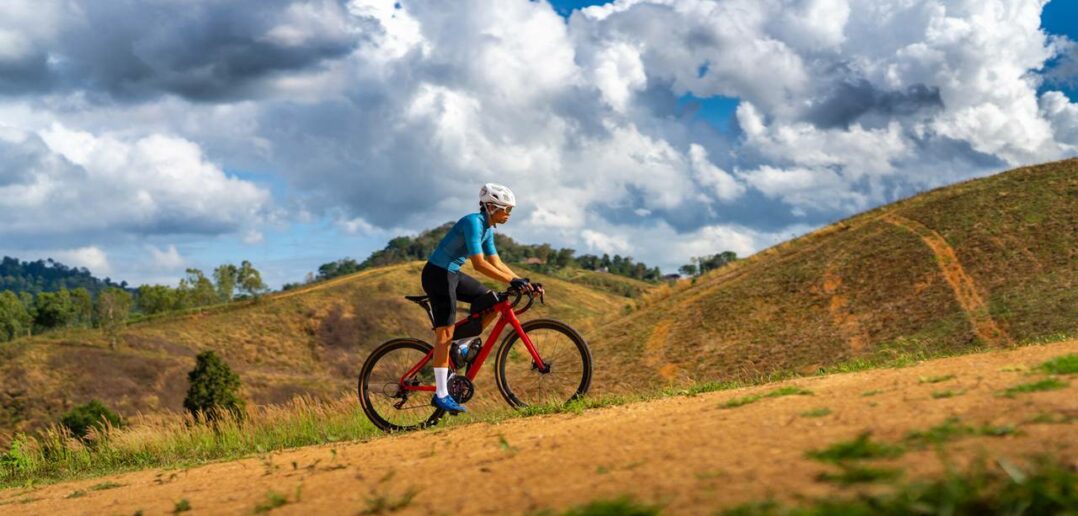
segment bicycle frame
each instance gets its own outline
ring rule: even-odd
[[[534,365],[541,371],[546,371],[546,367],[530,339],[523,329],[508,299],[504,299],[490,308],[500,313],[500,317],[475,360],[468,369],[465,376],[470,380],[474,380],[487,357],[491,353],[498,338],[507,325],[511,325],[518,335],[532,357]],[[436,390],[435,385],[409,385],[407,381],[433,359],[434,352],[433,348],[424,358],[400,378],[400,385],[403,390],[410,391],[425,391],[432,392]],[[482,317],[483,313],[470,315],[454,324],[455,327],[465,324],[471,318]]]

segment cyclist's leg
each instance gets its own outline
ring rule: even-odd
[[[494,291],[483,285],[479,281],[464,273],[460,273],[456,291],[456,298],[461,301],[470,303],[470,312],[474,314],[488,309],[498,302],[497,294]],[[490,312],[482,317],[482,326],[484,329],[498,316],[497,312]]]
[[[433,366],[436,379],[436,397],[448,397],[447,382],[449,363],[449,343],[453,334],[456,303],[456,295],[458,274],[434,265],[428,262],[422,271],[422,285],[430,300],[434,322],[434,341],[435,349]]]

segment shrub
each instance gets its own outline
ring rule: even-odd
[[[196,356],[196,366],[188,375],[190,386],[183,403],[185,409],[196,418],[203,416],[209,421],[215,421],[227,412],[237,418],[242,417],[246,402],[239,396],[240,381],[239,376],[222,360],[212,351],[206,351]]]
[[[116,427],[123,426],[123,422],[119,415],[109,409],[101,402],[95,399],[83,405],[77,406],[62,416],[61,425],[66,428],[76,437],[85,440],[91,429],[104,430],[107,426]]]

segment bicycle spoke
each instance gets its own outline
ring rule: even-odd
[[[571,336],[556,326],[543,326],[526,329],[529,340],[545,366],[549,368],[545,373],[539,371],[522,339],[515,340],[501,366],[504,386],[512,395],[515,404],[534,405],[549,403],[563,403],[573,398],[587,381],[587,368],[586,357]]]
[[[407,342],[391,344],[389,349],[376,351],[371,363],[363,369],[367,376],[360,381],[365,383],[365,389],[361,389],[361,394],[365,394],[364,410],[377,425],[387,430],[416,428],[427,423],[435,409],[429,405],[430,393],[423,391],[412,391],[407,393],[407,400],[398,408],[397,403],[402,403],[402,395],[400,384],[402,377],[424,358],[430,345]],[[409,378],[404,378],[405,383],[423,385],[433,385],[434,381],[433,369],[429,363]]]

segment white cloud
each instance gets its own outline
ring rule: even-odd
[[[150,255],[150,265],[152,269],[164,271],[171,271],[184,268],[187,262],[185,258],[180,255],[175,245],[170,244],[167,248],[162,250],[155,246],[147,244],[146,248]]]
[[[96,276],[100,277],[111,273],[111,268],[106,253],[98,247],[94,246],[89,246],[70,250],[63,250],[52,253],[56,260],[67,265],[78,267],[84,267]]]
[[[264,242],[264,234],[260,231],[252,229],[244,233],[243,240],[244,244],[253,245],[259,244]]]
[[[353,235],[357,234],[366,235],[373,234],[379,231],[377,228],[366,221],[362,218],[358,217],[348,220],[341,220],[338,224],[344,232]]]
[[[586,244],[588,249],[594,252],[613,254],[621,254],[630,252],[632,248],[629,243],[627,238],[621,236],[605,234],[594,230],[589,229],[581,231],[581,237]]]
[[[731,201],[741,196],[745,191],[745,187],[739,183],[727,172],[715,166],[709,161],[706,149],[696,143],[690,147],[690,156],[694,177],[698,183],[711,189],[717,198],[724,201]]]
[[[769,166],[763,166],[758,169],[742,172],[741,177],[749,184],[769,198],[779,199],[795,208],[794,214],[803,215],[809,210],[820,212],[831,210],[846,212],[854,212],[866,208],[869,200],[865,195],[851,190],[843,177],[832,170],[824,168],[799,168],[781,169]]]
[[[33,133],[7,128],[0,144],[0,155],[6,156],[11,180],[0,182],[0,211],[10,222],[0,229],[0,233],[74,236],[83,233],[226,233],[247,225],[260,223],[269,207],[270,196],[267,191],[249,182],[227,176],[218,166],[206,160],[197,144],[182,138],[158,134],[132,138],[109,134],[96,135],[54,123],[49,128]]]
[[[468,0],[448,9],[439,1],[351,0],[345,5],[330,0],[263,5],[260,17],[245,17],[249,3],[206,4],[218,22],[201,38],[185,38],[184,2],[162,2],[132,12],[124,3],[101,3],[102,16],[125,14],[122,31],[100,31],[92,11],[71,9],[67,2],[5,2],[0,9],[0,66],[20,66],[22,83],[0,82],[0,178],[0,215],[11,221],[0,233],[7,238],[39,233],[72,240],[59,247],[98,245],[100,232],[128,234],[230,233],[252,243],[272,216],[269,191],[224,172],[234,170],[266,172],[287,188],[293,220],[331,219],[342,232],[369,235],[397,227],[426,228],[474,209],[476,186],[491,180],[512,186],[521,201],[512,230],[559,244],[630,253],[662,263],[685,263],[677,254],[756,249],[800,223],[815,224],[928,188],[1019,164],[1074,155],[1078,146],[1075,105],[1058,92],[1037,93],[1044,63],[1067,46],[1040,31],[1041,0],[625,0],[581,10],[566,23],[546,3],[521,0]],[[679,97],[736,96],[738,133],[720,134],[681,110]],[[113,49],[137,48],[145,76],[126,76],[128,58]],[[256,67],[247,75],[230,75],[238,61]],[[213,36],[228,29],[227,49]]]
[[[1059,91],[1048,91],[1040,99],[1040,105],[1041,115],[1051,124],[1055,137],[1062,147],[1071,155],[1078,155],[1078,103],[1071,102]]]
[[[638,49],[628,44],[621,42],[617,42],[598,52],[596,62],[592,64],[594,83],[601,93],[603,98],[614,110],[624,113],[627,109],[632,96],[637,91],[641,90],[646,84],[646,76]]]

